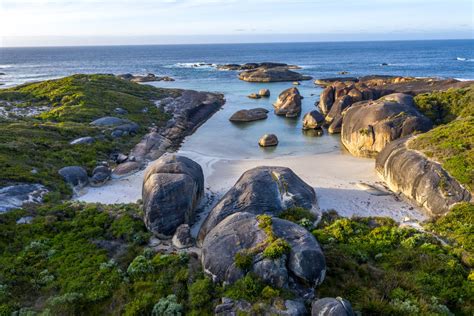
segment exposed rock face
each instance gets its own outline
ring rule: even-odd
[[[321,109],[322,113],[326,115],[330,110],[334,102],[334,87],[330,86],[327,86],[323,91],[320,96],[319,107]]]
[[[250,70],[243,71],[239,75],[239,79],[250,82],[283,82],[287,81],[291,82],[296,81],[309,80],[313,79],[309,76],[303,75],[297,72],[290,70],[286,67],[276,67],[268,68],[261,67]]]
[[[112,178],[121,178],[135,173],[139,171],[144,167],[142,163],[135,161],[127,161],[125,162],[120,164],[116,167],[115,168],[112,173]]]
[[[266,119],[268,116],[267,114],[269,111],[263,108],[256,108],[254,109],[244,110],[240,110],[235,113],[231,116],[229,120],[233,122],[247,122]]]
[[[90,179],[90,182],[91,186],[100,186],[104,184],[110,179],[111,175],[111,171],[109,167],[108,166],[100,165],[93,169],[92,176]]]
[[[179,249],[184,249],[193,246],[194,242],[194,240],[191,235],[191,230],[188,224],[182,224],[177,228],[175,233],[172,239],[172,242],[173,246]]]
[[[263,69],[280,68],[294,69],[298,69],[301,68],[295,65],[290,65],[283,63],[267,62],[263,62],[261,63],[248,63],[240,65],[241,64],[233,64],[217,65],[217,69],[222,70],[234,70],[238,71],[245,70],[251,70],[259,68]]]
[[[131,155],[135,157],[137,161],[152,160],[158,159],[164,153],[178,148],[184,138],[192,133],[216,112],[220,109],[225,102],[224,96],[220,94],[193,91],[191,90],[182,90],[180,96],[173,98],[168,98],[158,101],[157,105],[172,116],[165,127],[160,129],[152,129],[131,152]]]
[[[71,186],[74,190],[78,190],[82,188],[88,184],[89,182],[88,176],[86,171],[83,167],[77,166],[70,166],[60,169],[58,172],[63,178],[67,184]]]
[[[337,100],[333,105],[330,110],[325,119],[328,124],[330,124],[335,120],[341,117],[342,117],[342,112],[347,108],[352,105],[352,99],[350,96],[346,95],[337,99]]]
[[[396,192],[400,192],[423,207],[426,212],[429,216],[439,216],[447,213],[454,204],[465,201],[471,201],[471,194],[465,189],[441,167],[441,165],[430,160],[420,153],[416,151],[408,149],[407,144],[410,140],[406,137],[392,142],[385,147],[376,158],[376,169],[379,174],[385,181],[392,191]]]
[[[0,187],[0,213],[6,211],[22,207],[25,203],[41,203],[44,195],[48,192],[47,188],[40,184],[16,184],[10,186]]]
[[[283,91],[279,96],[275,104],[273,105],[275,109],[275,113],[278,115],[284,115],[287,117],[294,117],[298,116],[301,112],[301,96],[297,88],[290,88]]]
[[[430,129],[432,125],[429,119],[424,116],[415,108],[414,104],[413,97],[403,94],[393,94],[384,97],[376,101],[371,101],[361,102],[351,106],[345,113],[343,118],[341,139],[343,144],[353,156],[366,157],[374,157],[390,142],[394,140],[411,134],[416,131],[424,132]]]
[[[263,214],[265,213],[277,215],[285,209],[295,206],[302,207],[306,209],[318,210],[316,196],[313,188],[300,179],[291,169],[283,167],[259,167],[248,170],[244,173],[237,182],[222,198],[211,211],[202,226],[199,233],[199,241],[202,241],[209,231],[225,218],[230,215],[239,212],[248,212],[254,214]]]
[[[95,142],[95,139],[92,137],[86,136],[88,137],[84,137],[78,138],[70,142],[71,145],[87,144],[91,144]]]
[[[161,158],[149,165],[145,173],[142,193],[143,207],[145,215],[145,224],[149,230],[158,236],[172,236],[177,228],[182,224],[190,224],[194,219],[195,211],[203,195],[204,189],[204,176],[201,167],[195,162],[188,158],[174,155],[169,155]]]
[[[127,73],[129,74],[125,74],[117,75],[118,78],[129,81],[134,82],[141,83],[145,82],[164,81],[176,81],[172,78],[167,76],[157,76],[154,74],[149,73],[149,74],[143,76],[141,75],[134,75]]]
[[[259,140],[259,146],[264,147],[268,147],[277,146],[278,144],[278,139],[276,135],[272,134],[264,134]]]
[[[250,93],[252,94],[248,95],[248,98],[255,99],[260,99],[261,97],[259,94],[255,93]]]
[[[261,89],[258,94],[262,97],[270,97],[270,90],[268,89]]]
[[[335,298],[324,298],[313,301],[312,307],[311,316],[356,316],[349,301],[339,297]]]
[[[277,287],[290,288],[290,284],[298,283],[310,287],[320,284],[324,280],[326,268],[324,256],[318,243],[312,234],[301,226],[288,221],[272,217],[272,228],[276,238],[281,238],[287,241],[291,248],[289,252],[276,259],[265,258],[258,250],[254,256],[249,270],[256,274],[265,281]],[[235,256],[240,252],[258,248],[267,241],[267,235],[259,225],[258,219],[253,213],[240,212],[227,217],[209,232],[204,240],[202,247],[202,261],[204,270],[211,275],[216,282],[233,283],[245,274],[235,263]]]
[[[304,130],[322,128],[323,124],[324,124],[325,120],[324,116],[319,112],[315,110],[306,114],[303,119],[303,128]]]

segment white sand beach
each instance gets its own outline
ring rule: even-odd
[[[282,166],[290,168],[307,183],[314,187],[318,198],[318,202],[321,210],[336,210],[340,215],[348,217],[355,216],[385,216],[390,217],[400,222],[410,220],[421,221],[425,218],[420,209],[399,197],[389,192],[383,187],[383,183],[378,177],[374,169],[374,160],[357,158],[341,152],[324,153],[306,156],[296,157],[292,156],[269,159],[246,159],[232,160],[210,157],[194,152],[179,151],[178,154],[186,156],[196,161],[202,166],[205,175],[207,192],[219,197],[223,195],[231,187],[245,171],[258,166]],[[86,202],[97,202],[109,204],[120,203],[133,203],[141,198],[142,181],[144,170],[125,178],[112,180],[107,185],[97,188],[88,188],[85,193],[75,199]],[[371,190],[369,186],[377,187],[382,191]]]

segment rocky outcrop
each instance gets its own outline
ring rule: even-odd
[[[306,209],[318,210],[316,196],[313,188],[300,179],[291,169],[283,167],[262,167],[264,166],[251,169],[245,172],[236,183],[222,198],[214,207],[209,214],[202,226],[199,233],[199,241],[201,242],[211,229],[229,215],[239,212],[246,212],[254,214],[273,214],[277,215],[284,210],[294,206],[302,207]]]
[[[318,105],[321,110],[322,113],[326,115],[330,110],[334,102],[334,87],[330,86],[327,86],[322,92],[320,96],[319,104]]]
[[[20,208],[24,205],[30,203],[41,203],[45,194],[49,192],[47,188],[40,184],[16,184],[8,186],[0,187],[0,213],[13,209]]]
[[[292,300],[285,300],[283,304],[279,304],[275,302],[270,306],[270,305],[265,306],[263,311],[259,310],[265,315],[280,316],[303,316],[307,315],[307,311],[304,302],[300,301]],[[232,316],[239,315],[239,313],[250,314],[254,311],[252,308],[252,304],[246,301],[242,300],[235,301],[231,299],[223,297],[221,304],[217,305],[215,309],[215,316]],[[259,306],[261,308],[264,306]]]
[[[195,211],[203,195],[204,189],[204,176],[201,167],[195,162],[188,158],[174,155],[167,155],[157,160],[148,166],[144,176],[142,195],[145,224],[149,230],[157,236],[169,237],[173,235],[178,227],[182,224],[190,224],[194,219]]]
[[[70,187],[75,191],[79,190],[85,186],[89,183],[89,179],[86,171],[83,167],[77,166],[69,166],[67,167],[61,168],[58,172],[59,174]]]
[[[93,186],[97,187],[102,185],[106,183],[111,177],[111,171],[109,167],[105,165],[100,165],[93,169],[92,176],[90,179],[90,183],[92,187]]]
[[[234,113],[229,119],[232,122],[247,122],[266,119],[268,116],[267,114],[269,111],[263,108],[257,108],[253,109],[245,110],[240,110]]]
[[[264,67],[259,67],[249,70],[244,71],[239,74],[239,79],[250,82],[289,82],[307,80],[313,79],[309,76],[303,75],[297,72],[291,70],[285,66],[280,67],[270,67],[272,68]]]
[[[258,93],[259,96],[264,97],[270,97],[270,90],[268,89],[260,89]]]
[[[290,88],[285,90],[279,95],[277,100],[274,104],[275,114],[280,115],[284,115],[287,117],[294,117],[298,116],[301,112],[301,96],[297,88]]]
[[[277,146],[279,141],[278,140],[277,136],[273,134],[264,134],[259,140],[258,144],[262,147],[268,147]]]
[[[318,129],[322,128],[323,124],[324,124],[325,120],[324,116],[319,112],[315,110],[306,114],[303,119],[303,129],[305,130],[314,129]]]
[[[178,249],[183,249],[187,248],[192,247],[194,243],[194,239],[191,235],[191,230],[189,225],[187,224],[182,224],[177,228],[175,233],[172,239],[172,245]]]
[[[157,76],[154,74],[150,73],[146,75],[133,75],[129,73],[125,74],[117,75],[117,78],[133,82],[142,83],[146,82],[163,81],[174,81],[176,80],[172,78],[167,76]]]
[[[441,167],[441,165],[429,159],[417,151],[406,148],[410,138],[405,137],[392,142],[385,147],[376,158],[376,169],[379,174],[385,181],[392,191],[401,193],[415,202],[422,207],[428,215],[433,217],[445,214],[457,203],[471,200],[471,194],[464,188]]]
[[[158,159],[164,152],[176,150],[186,136],[190,135],[200,126],[216,112],[220,109],[225,102],[224,96],[220,94],[193,91],[191,90],[182,90],[179,96],[167,98],[156,102],[156,105],[162,109],[172,117],[164,128],[154,128],[132,149],[131,154],[138,161],[153,160]]]
[[[335,298],[324,298],[315,300],[312,305],[311,316],[356,316],[349,301],[346,300],[340,297]]]
[[[268,236],[262,227],[256,215],[245,212],[238,212],[224,219],[208,233],[202,244],[202,262],[204,270],[213,277],[214,281],[229,284],[233,283],[250,271],[254,273],[264,281],[276,287],[291,289],[298,291],[301,287],[310,288],[320,284],[325,279],[326,265],[323,253],[318,243],[312,234],[304,228],[292,222],[276,218],[271,218],[271,228],[275,237],[287,242],[290,250],[277,258],[269,258],[264,255],[264,250],[268,242]],[[238,254],[247,254],[251,256],[249,263],[245,268],[236,264],[235,259]]]
[[[343,144],[352,155],[360,157],[374,157],[390,142],[397,139],[411,134],[415,132],[424,132],[431,129],[432,125],[429,119],[422,115],[415,107],[413,97],[403,94],[392,94],[375,101],[367,101],[354,104],[345,112],[342,123],[342,130],[341,139]]]
[[[267,62],[263,62],[261,63],[257,63],[235,64],[231,64],[217,65],[216,68],[220,70],[232,70],[234,71],[253,70],[258,68],[263,69],[280,68],[295,69],[299,69],[301,68],[295,65],[290,65],[283,63]]]

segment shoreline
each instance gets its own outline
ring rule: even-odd
[[[214,201],[203,201],[204,206],[199,214],[193,227],[193,234],[197,233],[198,227],[212,207],[235,183],[244,172],[258,166],[281,166],[290,168],[301,178],[314,188],[321,211],[336,210],[342,217],[368,217],[372,216],[389,217],[398,222],[421,222],[427,218],[420,208],[415,206],[410,202],[389,191],[377,174],[374,167],[375,160],[354,157],[341,151],[301,156],[276,157],[265,159],[226,159],[207,156],[194,152],[178,150],[175,154],[185,156],[199,163],[203,169],[205,180],[206,197]],[[142,182],[145,169],[134,174],[118,179],[114,179],[104,186],[95,188],[90,187],[86,189],[83,195],[73,198],[82,202],[111,204],[124,203],[135,203],[141,199]]]

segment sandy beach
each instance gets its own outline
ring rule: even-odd
[[[207,156],[194,152],[179,151],[178,154],[189,157],[197,162],[202,166],[206,181],[205,185],[208,195],[219,198],[232,186],[245,171],[258,166],[282,166],[290,168],[307,183],[314,187],[321,210],[335,210],[341,215],[346,217],[357,216],[388,216],[400,222],[408,219],[418,221],[425,219],[420,209],[385,189],[382,182],[378,177],[374,169],[374,160],[357,158],[344,153],[338,152],[325,153],[298,157],[292,156],[269,159],[241,159],[237,160],[221,159]],[[97,202],[109,204],[122,203],[133,203],[140,199],[144,170],[125,178],[112,180],[107,185],[97,188],[88,188],[85,193],[75,199],[86,202]],[[371,186],[381,190],[372,190]]]

